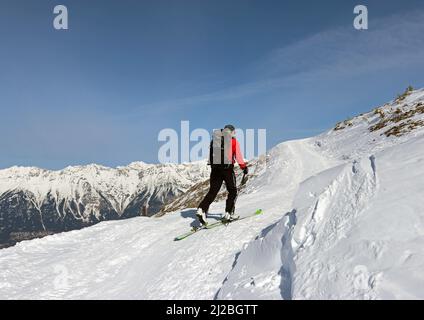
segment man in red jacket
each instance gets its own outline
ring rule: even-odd
[[[237,192],[236,179],[234,171],[234,165],[236,161],[245,174],[248,174],[248,170],[247,165],[244,161],[243,156],[240,150],[240,146],[235,136],[235,127],[231,125],[227,125],[223,130],[218,130],[214,132],[214,137],[211,143],[209,164],[211,165],[210,186],[209,191],[201,203],[200,203],[196,214],[201,224],[207,225],[207,220],[206,216],[210,205],[215,199],[224,181],[228,192],[228,196],[226,202],[225,214],[223,218],[224,221],[230,221],[234,219],[235,203],[237,196]]]

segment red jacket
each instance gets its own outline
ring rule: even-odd
[[[246,168],[246,163],[244,162],[244,158],[240,149],[240,147],[239,143],[236,138],[232,138],[232,146],[231,153],[229,158],[232,159],[232,163],[234,164],[237,160],[237,162],[242,170]]]

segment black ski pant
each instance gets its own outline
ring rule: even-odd
[[[210,178],[210,187],[209,191],[199,206],[204,212],[208,212],[209,208],[211,204],[215,199],[217,195],[221,188],[223,182],[225,182],[226,188],[228,192],[228,196],[226,202],[226,212],[233,213],[235,209],[235,203],[237,196],[237,190],[235,172],[234,174],[233,166],[229,167],[231,168],[212,167]]]

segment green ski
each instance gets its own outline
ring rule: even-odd
[[[174,241],[180,241],[187,238],[188,237],[196,233],[201,230],[206,229],[206,226],[202,226],[198,227],[194,227],[188,232],[175,238]]]
[[[257,209],[253,214],[233,220],[229,221],[226,222],[222,221],[215,222],[206,226],[194,227],[188,232],[175,238],[174,241],[180,241],[202,230],[212,229],[221,226],[227,226],[227,225],[235,222],[263,214],[263,210],[261,209]]]

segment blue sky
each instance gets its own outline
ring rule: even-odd
[[[191,129],[202,128],[210,130],[231,123],[242,128],[267,129],[268,148],[283,141],[317,134],[331,127],[338,121],[368,110],[391,99],[409,85],[424,87],[424,2],[420,0],[388,1],[280,1],[218,0],[144,1],[68,0],[44,1],[0,0],[0,169],[14,165],[36,166],[55,169],[78,164],[97,163],[109,166],[125,165],[133,161],[157,162],[157,149],[162,145],[157,140],[158,132],[165,127],[179,130],[181,120],[190,120]],[[358,31],[353,28],[353,8],[358,4],[366,4],[369,10],[369,31]],[[53,7],[58,4],[67,5],[69,12],[69,31],[53,30]]]

